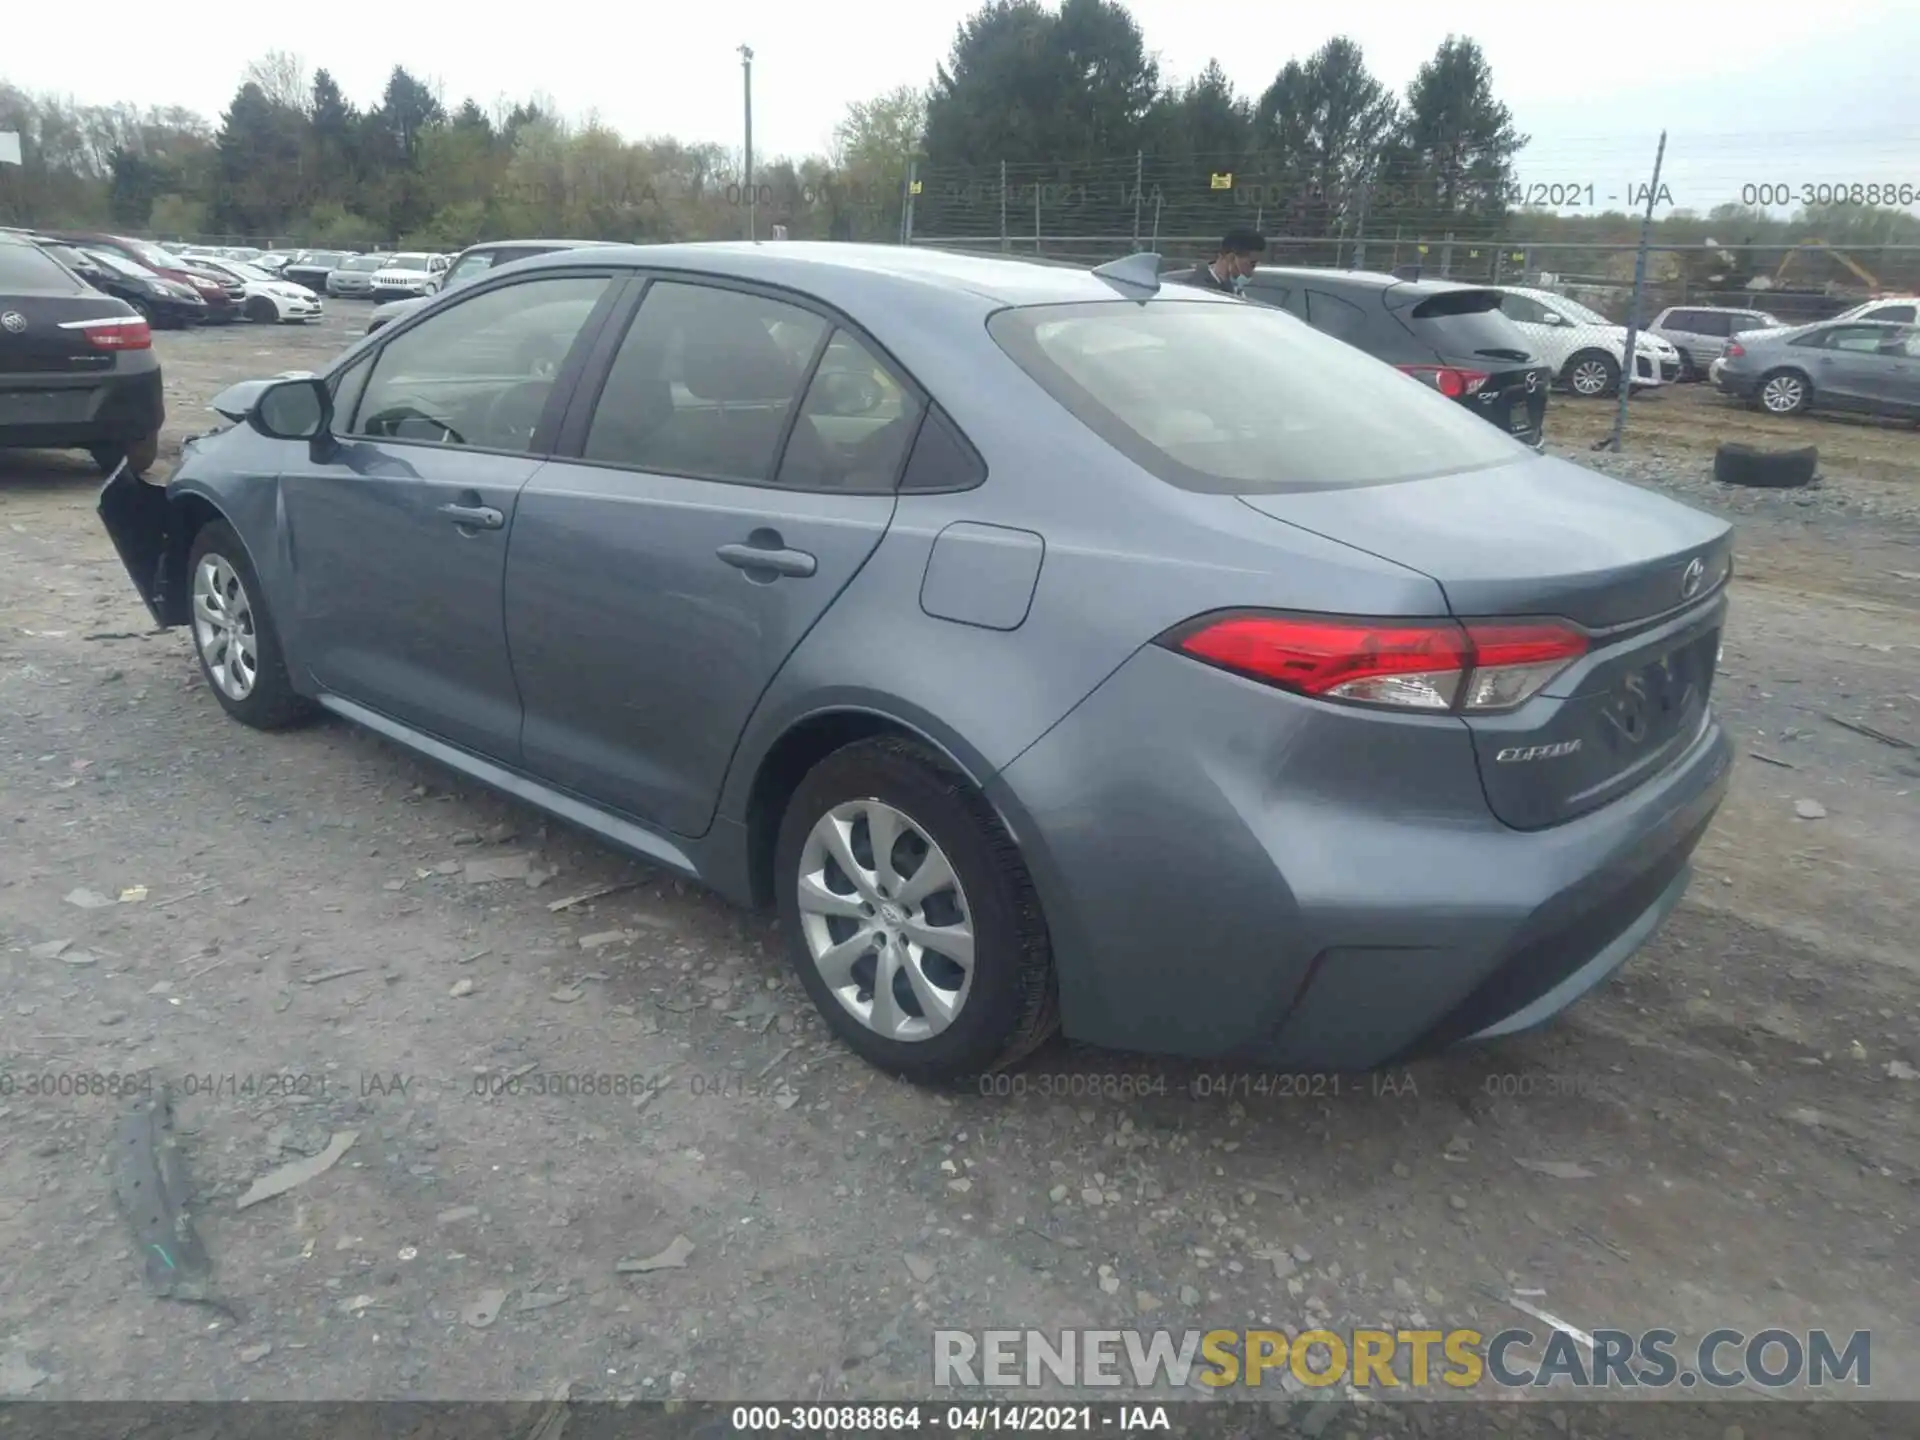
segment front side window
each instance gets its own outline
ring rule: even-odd
[[[1813,337],[1815,345],[1821,348],[1858,353],[1880,353],[1889,333],[1879,326],[1864,324],[1836,326]]]
[[[678,476],[763,485],[772,479],[781,443],[829,326],[824,319],[799,307],[748,293],[693,283],[657,282],[650,286],[612,365],[589,428],[583,459]]]
[[[1511,293],[1503,293],[1500,305],[1501,310],[1517,323],[1544,325],[1551,324],[1546,308],[1530,297]]]
[[[1118,301],[1001,310],[988,325],[1005,351],[1064,407],[1121,452],[1169,484],[1210,493],[1265,493],[1369,485],[1489,467],[1522,459],[1531,452],[1468,410],[1379,363],[1362,351],[1259,307],[1168,301],[1146,306]]]
[[[396,336],[381,349],[349,433],[368,437],[528,453],[558,371],[610,282],[604,277],[560,276],[505,286],[457,303]]]

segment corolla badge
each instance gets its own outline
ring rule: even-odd
[[[1703,560],[1697,557],[1686,566],[1682,576],[1681,591],[1682,599],[1692,599],[1701,588],[1705,575],[1705,566]]]
[[[1512,763],[1550,759],[1572,754],[1582,749],[1582,740],[1575,739],[1570,741],[1523,747],[1510,747],[1499,751],[1496,756],[1497,763]]]
[[[17,334],[22,332],[28,327],[28,322],[25,316],[19,312],[10,310],[0,314],[0,328],[4,328],[7,332]]]

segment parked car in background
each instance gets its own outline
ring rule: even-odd
[[[1920,319],[1920,297],[1906,296],[1883,296],[1854,307],[1831,318],[1829,323],[1836,321],[1868,321],[1882,323],[1913,324]]]
[[[297,252],[283,252],[269,251],[254,257],[251,262],[261,269],[273,274],[279,274],[285,266],[297,257]]]
[[[153,350],[148,322],[124,300],[100,291],[56,259],[54,253],[15,234],[0,235],[0,448],[83,449],[108,474],[124,460],[136,477],[154,465],[164,413],[162,372]]]
[[[105,251],[118,255],[166,279],[191,287],[205,303],[205,319],[212,320],[231,318],[235,305],[222,284],[205,276],[195,275],[182,259],[164,248],[142,240],[93,232],[56,231],[47,233],[52,237],[77,243],[96,252]]]
[[[797,978],[842,1041],[887,1071],[943,1082],[1012,1065],[1062,1023],[1073,1040],[1298,1071],[1360,1071],[1457,1042],[1530,1030],[1612,975],[1673,911],[1728,782],[1732,748],[1710,705],[1732,554],[1728,522],[1532,449],[1361,352],[1269,308],[1152,279],[894,246],[793,242],[618,247],[551,254],[500,269],[350,347],[319,375],[246,382],[212,401],[241,422],[190,445],[166,489],[119,480],[102,488],[100,516],[158,625],[188,627],[212,704],[260,729],[327,709],[742,901],[772,905]]]
[[[429,295],[436,292],[449,265],[448,257],[427,252],[396,252],[372,277],[372,298],[378,302]]]
[[[331,250],[309,250],[301,252],[292,260],[281,267],[280,273],[283,278],[318,293],[326,293],[328,278],[335,269],[353,257],[352,252]]]
[[[320,297],[306,287],[278,277],[245,262],[208,260],[201,263],[207,268],[219,270],[240,287],[242,310],[247,320],[259,323],[319,320],[325,310]]]
[[[224,301],[217,306],[209,303],[208,320],[214,323],[229,323],[240,318],[243,312],[246,299],[245,285],[228,272],[216,257],[183,257],[181,263],[191,281],[205,280],[219,286]]]
[[[1531,350],[1552,367],[1560,383],[1582,399],[1615,394],[1621,376],[1626,372],[1626,328],[1566,297],[1533,288],[1500,286],[1503,312],[1521,329]],[[1650,388],[1679,379],[1681,367],[1678,351],[1668,342],[1643,331],[1637,337],[1631,385],[1635,388]]]
[[[555,251],[607,245],[614,243],[594,240],[529,239],[489,242],[474,245],[459,254],[439,279],[438,291],[450,291],[479,278],[499,266]],[[425,304],[430,294],[380,303],[370,314],[366,333],[371,333]]]
[[[1716,388],[1779,416],[1815,409],[1860,412],[1920,418],[1920,326],[1876,322],[1830,321],[1788,330],[1745,334],[1731,341],[1709,372]]]
[[[99,250],[49,238],[40,238],[37,245],[95,289],[126,302],[155,328],[180,328],[205,322],[208,309],[198,290],[182,282],[167,280],[149,269],[111,251]]]
[[[1545,406],[1555,371],[1532,355],[1527,340],[1501,310],[1502,295],[1493,289],[1436,280],[1407,281],[1381,273],[1259,266],[1244,291],[1245,299],[1287,310],[1310,325],[1391,364],[1529,445],[1542,445]]]
[[[1679,354],[1681,365],[1679,379],[1704,380],[1713,361],[1719,358],[1729,338],[1749,331],[1783,328],[1781,321],[1767,312],[1739,307],[1669,307],[1655,317],[1647,328],[1648,333],[1671,344]]]
[[[370,298],[373,293],[373,275],[388,263],[390,256],[384,253],[353,255],[342,262],[326,276],[324,293],[333,297]]]

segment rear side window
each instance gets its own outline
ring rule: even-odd
[[[62,267],[35,247],[21,244],[0,244],[0,294],[23,292],[29,290],[74,290],[75,279]]]
[[[855,335],[837,330],[822,353],[783,452],[775,483],[783,488],[891,494],[895,487],[902,463],[921,423],[922,403],[906,391],[879,360]]]
[[[1523,362],[1533,353],[1524,335],[1502,309],[1502,295],[1497,291],[1464,289],[1436,294],[1400,312],[1406,327],[1440,356],[1452,359],[1484,359]],[[1388,296],[1389,307],[1393,309],[1393,295]]]
[[[900,484],[901,491],[932,492],[966,490],[982,484],[988,476],[985,463],[944,411],[935,405],[927,414],[916,439]]]
[[[1908,304],[1883,307],[1870,312],[1860,318],[1885,323],[1913,323],[1916,318],[1916,306]]]
[[[1369,485],[1495,466],[1531,453],[1472,412],[1354,348],[1260,307],[1165,300],[1143,306],[1124,301],[1026,307],[999,311],[988,327],[1003,349],[1066,409],[1115,448],[1169,484],[1207,493],[1269,493]]]
[[[1359,307],[1344,299],[1319,290],[1309,290],[1306,297],[1308,322],[1315,328],[1353,345],[1364,345],[1368,326],[1366,314]]]
[[[1732,334],[1732,317],[1724,312],[1702,311],[1690,313],[1690,323],[1682,328],[1688,333],[1711,337],[1724,337]]]

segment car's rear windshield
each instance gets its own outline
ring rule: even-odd
[[[1388,305],[1402,315],[1411,330],[1431,345],[1436,352],[1447,357],[1523,362],[1531,357],[1525,336],[1500,307],[1501,295],[1493,290],[1464,289],[1442,292],[1406,307],[1395,307],[1390,293]]]
[[[0,296],[29,291],[63,290],[72,291],[75,287],[74,278],[61,266],[35,247],[23,244],[0,243]]]
[[[1279,311],[1265,307],[1164,299],[1144,305],[1121,301],[1013,308],[994,315],[988,329],[1004,350],[1054,398],[1114,447],[1168,483],[1207,493],[1265,493],[1386,483],[1507,463],[1529,452],[1485,420],[1408,375]]]

